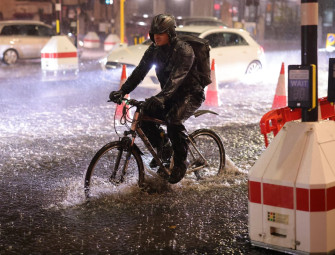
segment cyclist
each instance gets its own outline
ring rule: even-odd
[[[167,135],[172,144],[174,165],[168,180],[172,184],[179,182],[185,175],[187,168],[187,161],[186,161],[188,149],[186,137],[187,137],[186,130],[183,124],[201,105],[205,98],[203,86],[200,84],[195,61],[195,55],[191,46],[177,37],[175,30],[176,24],[174,16],[167,14],[159,14],[153,18],[149,33],[150,38],[153,42],[145,52],[139,64],[118,91],[112,91],[109,96],[112,101],[115,101],[134,90],[138,85],[142,81],[153,65],[156,65],[156,74],[161,86],[161,91],[157,94],[145,100],[143,108],[144,114],[163,120],[167,123]],[[140,126],[154,148],[156,148],[158,153],[163,153],[165,157],[170,158],[171,154],[169,148],[171,145],[166,139],[162,139],[161,130],[157,124],[143,121]],[[158,166],[153,158],[150,164],[151,167]],[[164,175],[160,168],[157,173]]]

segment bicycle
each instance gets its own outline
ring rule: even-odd
[[[141,129],[139,124],[142,120],[154,122],[164,126],[164,121],[146,116],[142,112],[142,102],[132,99],[122,98],[123,109],[120,124],[125,125],[131,123],[129,130],[124,131],[123,136],[119,140],[108,143],[97,152],[92,159],[89,165],[85,175],[84,189],[86,198],[89,198],[92,192],[97,193],[106,189],[110,189],[124,183],[128,184],[136,182],[139,187],[145,187],[145,175],[143,159],[142,160],[143,153],[135,142],[135,138],[139,136],[148,150],[156,161],[161,170],[169,175],[172,168],[173,160],[171,160],[171,164],[167,167],[151,145],[148,139]],[[225,166],[225,152],[222,139],[216,132],[210,129],[198,129],[188,135],[188,152],[187,159],[189,163],[186,174],[194,173],[197,180],[199,180],[219,175],[222,173]],[[194,113],[195,117],[208,113],[218,114],[208,110],[199,110]],[[129,110],[134,107],[136,108],[132,121],[128,116]]]

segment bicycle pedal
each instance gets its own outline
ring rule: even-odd
[[[118,180],[114,178],[110,178],[109,181],[113,184],[117,186],[121,184],[123,182],[120,180]]]

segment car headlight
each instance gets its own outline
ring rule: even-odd
[[[98,62],[103,66],[105,66],[107,62],[107,57],[105,57],[98,60]]]
[[[121,68],[122,66],[122,64],[118,62],[108,61],[107,60],[105,65],[106,69],[112,69]]]
[[[105,66],[106,69],[111,69],[122,68],[122,66],[124,63],[117,62],[113,61],[106,61]],[[128,64],[124,64],[128,67],[126,68],[131,68],[131,69],[135,68],[135,65]]]

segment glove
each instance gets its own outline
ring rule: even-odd
[[[143,106],[144,109],[148,111],[157,111],[157,109],[163,110],[164,109],[164,105],[161,99],[160,99],[155,96],[153,96],[145,100],[145,102]]]
[[[123,98],[125,94],[122,90],[117,90],[119,91],[112,91],[109,96],[109,98],[112,102],[116,103],[121,104],[122,100],[122,98]]]

